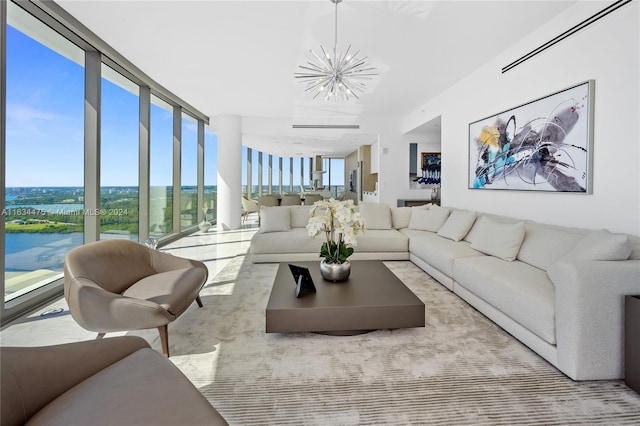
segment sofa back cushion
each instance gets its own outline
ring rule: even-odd
[[[640,260],[640,238],[639,236],[629,235],[630,244],[632,249],[630,254],[629,259],[636,260]]]
[[[472,227],[476,219],[476,213],[474,212],[463,210],[454,210],[449,216],[444,224],[437,234],[442,237],[450,239],[457,242],[463,239]]]
[[[392,225],[393,229],[401,229],[408,228],[411,217],[412,207],[397,207],[395,208],[391,208]]]
[[[512,224],[496,222],[484,215],[478,220],[476,233],[470,246],[471,248],[486,254],[500,258],[507,261],[511,261],[515,260],[524,238],[525,232],[524,222],[517,222]]]
[[[517,223],[523,221],[514,218],[503,216],[491,214],[487,213],[477,212],[477,218],[472,227],[467,234],[462,240],[466,241],[470,243],[473,242],[474,238],[478,231],[481,226],[481,218],[486,217],[490,219],[495,222],[509,224]]]
[[[525,223],[525,237],[517,256],[517,259],[540,269],[546,270],[560,258],[570,251],[584,236],[586,231],[575,230],[534,223]]]
[[[422,209],[413,209],[408,229],[420,230],[434,232],[438,232],[444,224],[449,216],[451,209],[437,206],[435,205],[426,210]]]
[[[591,232],[577,243],[561,260],[584,260],[607,261],[616,261],[629,259],[632,249],[628,236],[624,234],[614,234],[607,230],[602,229]]]
[[[260,226],[258,232],[263,233],[273,232],[290,231],[291,228],[290,207],[285,206],[281,207],[269,207],[261,206],[260,211]]]
[[[314,205],[302,205],[300,206],[292,206],[288,207],[290,210],[290,224],[291,228],[302,228],[306,227],[309,221],[310,217],[310,213]]]
[[[367,229],[392,229],[391,214],[391,210],[389,205],[385,203],[376,203],[360,202],[358,206],[359,211]]]

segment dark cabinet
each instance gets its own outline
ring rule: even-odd
[[[640,295],[625,296],[625,384],[640,394]]]

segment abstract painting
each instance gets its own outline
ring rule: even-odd
[[[441,184],[441,152],[421,152],[421,164],[422,176],[417,179],[418,184]]]
[[[592,165],[594,80],[591,80],[469,124],[469,189],[494,189],[563,192],[592,193]]]

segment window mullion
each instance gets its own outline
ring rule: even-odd
[[[84,229],[84,243],[100,240],[100,149],[101,95],[101,53],[94,51],[85,51],[85,91],[84,114]]]

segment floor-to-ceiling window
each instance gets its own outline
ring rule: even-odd
[[[302,180],[302,170],[301,172],[302,158],[293,158],[293,188],[294,192],[300,193],[304,184]]]
[[[329,173],[327,185],[328,185],[333,197],[338,198],[344,194],[345,188],[345,163],[344,158],[330,158],[328,166],[329,168]]]
[[[182,118],[181,145],[181,180],[180,203],[181,208],[180,215],[181,230],[194,226],[197,222],[198,209],[197,176],[197,152],[198,148],[197,133],[197,121],[188,115],[183,113]]]
[[[180,232],[173,225],[174,213],[189,217],[189,223],[194,224],[201,211],[197,193],[190,193],[197,184],[209,207],[207,220],[215,221],[215,196],[217,163],[215,135],[201,133],[208,121],[207,117],[152,80],[83,26],[70,19],[56,19],[51,16],[64,17],[67,12],[54,2],[26,2],[1,1],[0,22],[6,23],[0,36],[0,81],[7,81],[0,87],[1,103],[7,108],[0,108],[0,240],[0,262],[4,271],[0,284],[5,296],[4,304],[0,304],[0,318],[3,323],[61,293],[64,257],[71,248],[96,239],[124,238],[136,241],[149,235],[157,237]],[[173,176],[179,166],[185,191],[175,193],[182,199],[191,199],[189,209],[173,212]],[[211,155],[205,159],[212,179],[209,189],[204,190],[204,170],[200,162],[207,140]],[[174,111],[184,111],[184,127],[174,132]],[[182,150],[174,150],[173,135],[178,135]]]
[[[61,276],[66,251],[83,243],[83,225],[84,191],[83,187],[84,51],[12,3],[8,3],[6,34],[6,129],[6,149],[5,170],[6,186],[4,218],[5,222],[4,249],[5,257],[4,296],[6,302],[33,291]]]
[[[280,194],[281,190],[282,190],[281,185],[281,171],[279,167],[279,157],[273,154],[271,157],[271,192],[273,193]]]
[[[173,107],[153,94],[151,98],[150,161],[150,194],[149,217],[149,234],[154,237],[160,237],[173,232],[173,111]]]
[[[281,165],[281,171],[280,175],[282,179],[281,186],[283,192],[288,193],[294,194],[295,192],[293,191],[292,184],[290,168],[290,157],[281,157],[279,165]]]
[[[101,97],[101,111],[100,202],[101,206],[100,225],[100,239],[122,238],[137,241],[139,233],[139,194],[138,175],[139,153],[139,86],[104,64],[102,64]]]
[[[242,187],[241,192],[244,194],[248,194],[248,187],[249,183],[247,181],[248,156],[248,147],[242,144],[241,164],[242,170],[241,183]]]
[[[251,164],[252,168],[252,172],[251,193],[249,198],[256,199],[258,198],[258,187],[259,165],[259,156],[260,152],[254,148],[252,151],[252,160]]]

